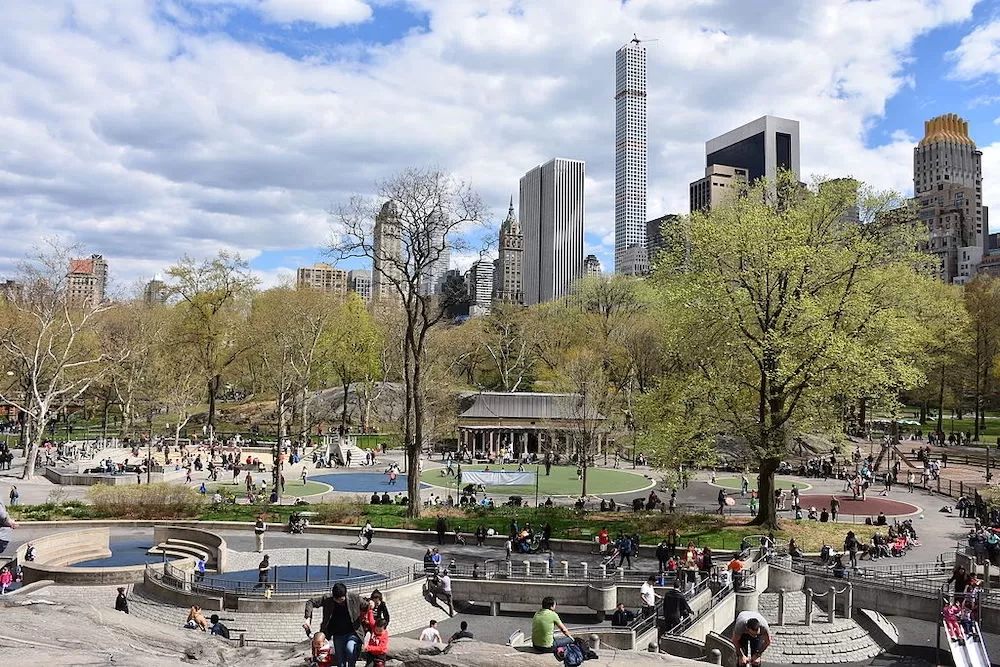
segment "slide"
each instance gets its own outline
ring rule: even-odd
[[[953,661],[956,667],[990,667],[991,664],[985,644],[981,639],[979,624],[975,623],[975,635],[978,639],[966,638],[964,644],[960,644],[951,640],[950,635],[946,632],[953,657]]]

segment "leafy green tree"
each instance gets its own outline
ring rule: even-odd
[[[321,341],[321,354],[324,364],[333,376],[337,378],[343,389],[343,399],[341,423],[346,432],[349,403],[348,396],[350,387],[359,383],[372,382],[381,377],[382,365],[383,338],[366,306],[357,294],[352,293],[339,308],[335,320]]]
[[[773,494],[775,472],[795,435],[837,422],[829,395],[855,375],[871,376],[876,366],[893,381],[873,385],[888,393],[919,383],[919,371],[913,369],[922,339],[922,323],[910,315],[933,280],[921,274],[924,258],[915,251],[920,233],[913,226],[887,223],[886,213],[898,206],[898,197],[857,188],[856,182],[832,181],[801,189],[788,173],[773,182],[748,186],[727,204],[691,216],[670,241],[670,255],[654,278],[678,339],[711,340],[713,345],[694,350],[688,366],[705,384],[704,400],[715,423],[714,433],[728,433],[745,440],[759,463],[760,512],[753,523],[773,528],[778,524]],[[849,214],[856,205],[861,222],[853,222]]]

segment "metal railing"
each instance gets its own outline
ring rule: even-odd
[[[374,588],[387,590],[425,578],[423,568],[419,565],[387,572],[335,579],[328,579],[309,581],[288,581],[280,579],[280,568],[274,570],[276,577],[266,583],[230,580],[211,575],[198,579],[192,571],[179,568],[169,563],[146,566],[149,576],[168,588],[195,594],[210,596],[233,595],[240,597],[256,597],[263,598],[269,595],[284,597],[295,597],[328,593],[336,583],[343,583],[349,591],[360,593],[367,592]]]

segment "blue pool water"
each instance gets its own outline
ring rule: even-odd
[[[111,567],[141,565],[148,563],[162,562],[163,557],[147,555],[146,551],[154,545],[148,540],[123,540],[121,541],[111,541],[110,548],[112,555],[107,558],[84,561],[73,564],[72,567]],[[173,560],[177,557],[168,556],[167,560]]]
[[[358,493],[387,492],[392,496],[397,492],[405,494],[407,487],[407,475],[398,475],[395,484],[390,484],[388,475],[380,473],[342,473],[340,474],[328,474],[309,477],[310,481],[315,481],[330,485],[337,491]],[[421,488],[430,488],[425,484],[421,484]]]

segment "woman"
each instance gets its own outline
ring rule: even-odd
[[[956,602],[959,603],[964,599],[966,589],[969,584],[971,579],[968,574],[964,566],[959,565],[954,569],[952,574],[946,583],[954,583],[954,597]]]
[[[207,621],[202,613],[201,607],[195,605],[190,608],[188,616],[186,621],[185,626],[191,629],[199,629],[203,631],[207,631],[208,627]]]

